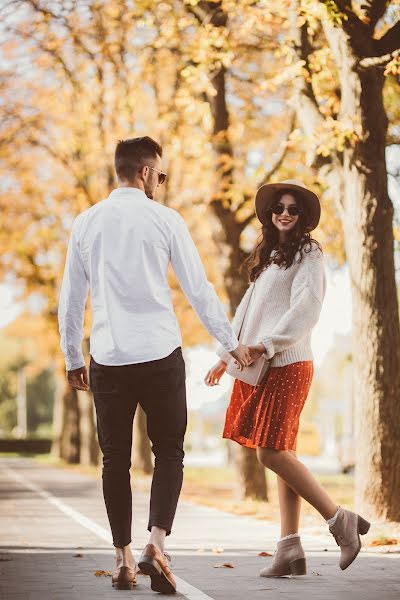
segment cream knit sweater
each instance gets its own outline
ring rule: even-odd
[[[240,338],[244,345],[254,345],[262,343],[266,349],[266,355],[271,361],[270,366],[282,366],[300,361],[313,361],[311,346],[311,332],[318,320],[326,289],[326,283],[323,254],[314,243],[310,252],[302,251],[303,259],[297,263],[299,256],[298,252],[293,263],[288,269],[272,264],[262,272],[255,283],[251,283],[237,309],[232,324],[234,330],[237,336],[245,313],[246,315]],[[230,356],[219,344],[216,352],[226,363]],[[246,309],[253,286],[254,289],[247,312]]]

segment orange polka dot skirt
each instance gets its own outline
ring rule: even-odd
[[[270,367],[265,382],[255,387],[235,379],[231,398],[227,411],[223,437],[233,440],[242,445],[250,448],[263,447],[284,450],[296,450],[297,437],[300,415],[308,395],[312,381],[314,369],[312,360],[293,363],[282,367]]]

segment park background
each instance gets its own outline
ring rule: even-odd
[[[299,453],[342,505],[362,507],[370,516],[400,523],[400,337],[398,295],[400,200],[400,47],[399,1],[263,0],[90,1],[14,0],[1,2],[0,159],[3,174],[0,189],[0,451],[41,453],[41,460],[100,473],[92,396],[67,387],[57,328],[57,303],[70,229],[75,216],[107,195],[115,185],[113,153],[117,140],[148,134],[163,144],[167,183],[158,192],[158,200],[180,212],[188,224],[207,271],[229,313],[233,313],[248,283],[239,267],[257,240],[261,228],[254,216],[254,195],[260,184],[292,178],[300,179],[321,194],[323,218],[314,234],[324,247],[329,287],[320,320],[313,334],[316,374],[302,419]],[[278,519],[275,480],[257,464],[254,453],[220,439],[231,382],[226,375],[220,387],[208,389],[202,381],[216,359],[213,343],[187,302],[171,272],[174,303],[183,334],[187,374],[189,420],[184,496],[196,501],[267,519]],[[137,413],[133,459],[135,484],[146,488],[153,465],[142,413]],[[87,358],[91,303],[87,305],[84,348]],[[305,508],[312,525],[312,510]]]

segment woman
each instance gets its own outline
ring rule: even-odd
[[[318,320],[326,288],[322,251],[319,243],[310,237],[310,233],[318,224],[320,216],[320,205],[318,197],[301,183],[294,181],[285,181],[278,184],[268,184],[261,187],[256,196],[256,214],[262,224],[262,239],[246,263],[251,283],[235,314],[233,326],[237,334],[241,330],[241,341],[250,348],[253,360],[263,355],[270,360],[270,367],[264,380],[254,387],[236,379],[226,417],[224,437],[256,450],[259,461],[277,474],[281,523],[281,536],[272,564],[261,571],[261,576],[276,577],[292,574],[301,575],[306,574],[306,560],[298,532],[301,498],[307,500],[325,519],[341,550],[340,567],[345,570],[355,559],[361,547],[360,535],[368,532],[369,523],[356,514],[337,506],[296,456],[296,442],[300,415],[311,385],[313,374],[313,357],[311,349],[311,332]],[[208,373],[204,382],[210,386],[216,385],[225,372],[229,356],[219,347],[220,360]]]

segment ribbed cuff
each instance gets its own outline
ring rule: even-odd
[[[265,346],[266,350],[266,355],[269,360],[275,355],[275,352],[274,345],[271,338],[267,337],[262,340],[261,343]]]

